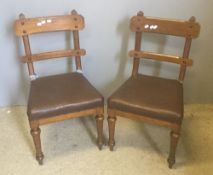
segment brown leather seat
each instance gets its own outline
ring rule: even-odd
[[[119,110],[133,113],[150,117],[157,118],[160,120],[168,121],[176,123],[181,123],[183,115],[183,91],[182,84],[176,80],[172,80],[144,75],[138,75],[136,79],[132,77],[127,80],[108,100],[108,106],[113,109],[114,108]]]
[[[100,94],[89,82],[81,73],[66,73],[68,74],[63,74],[45,77],[42,77],[32,81],[31,84],[29,99],[28,108],[28,115],[30,120],[54,116],[74,112],[84,109],[94,108],[99,106],[103,106],[103,98]]]

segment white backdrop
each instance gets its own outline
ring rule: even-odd
[[[82,62],[84,74],[95,87],[106,97],[108,97],[131,74],[132,61],[127,55],[128,50],[133,48],[134,42],[133,43],[134,36],[129,30],[129,18],[141,10],[148,16],[153,16],[182,19],[189,19],[193,14],[201,25],[201,30],[200,37],[193,41],[190,57],[195,61],[193,67],[188,69],[184,85],[185,87],[185,103],[213,103],[213,54],[212,50],[213,22],[213,13],[212,9],[213,5],[213,0],[178,0],[158,0],[154,1],[146,0],[86,0],[80,0],[76,1],[70,0],[62,0],[58,1],[46,0],[38,0],[34,1],[24,0],[2,0],[0,8],[0,49],[1,53],[0,64],[0,106],[17,105],[26,104],[29,82],[26,65],[22,65],[19,61],[19,57],[23,52],[23,47],[20,47],[21,41],[14,35],[13,26],[14,20],[18,18],[19,13],[24,13],[27,17],[31,17],[51,15],[60,15],[69,13],[74,8],[85,17],[86,27],[80,34],[81,43],[81,47],[87,49],[87,55],[82,58]],[[61,48],[64,49],[71,45],[68,41],[70,34],[58,33],[51,35],[47,34],[41,35],[35,35],[32,39],[32,48],[34,52]],[[183,41],[175,38],[159,36],[155,39],[149,35],[145,35],[143,40],[147,43],[142,48],[149,50],[157,50],[163,52],[173,52],[178,53],[182,47]],[[38,75],[41,76],[66,72],[73,67],[68,65],[74,63],[68,59],[57,59],[43,62],[39,62],[35,64],[35,68]],[[176,78],[178,69],[173,70],[174,66],[170,64],[151,63],[145,62],[145,68],[141,67],[140,71],[147,74],[157,74],[161,76],[172,77]],[[162,45],[158,48],[154,43],[155,40]],[[169,44],[165,48],[164,44]],[[153,65],[155,69],[151,69]]]

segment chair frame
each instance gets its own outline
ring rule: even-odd
[[[135,37],[135,49],[129,52],[129,56],[134,58],[133,62],[132,77],[137,78],[140,60],[140,58],[159,60],[157,61],[165,61],[173,63],[180,64],[179,81],[182,83],[184,79],[186,70],[186,66],[192,66],[192,60],[188,58],[190,50],[192,39],[197,37],[199,33],[200,29],[200,25],[195,21],[195,17],[191,17],[188,21],[174,20],[159,18],[149,17],[145,17],[143,12],[139,11],[137,15],[131,18],[130,29],[134,32],[136,32]],[[175,162],[175,155],[178,141],[180,136],[181,128],[181,124],[171,123],[171,122],[159,120],[154,118],[150,118],[149,116],[143,116],[128,112],[123,111],[116,109],[108,107],[107,111],[108,115],[109,137],[109,142],[108,142],[111,152],[115,144],[114,133],[115,135],[115,128],[116,116],[119,116],[135,120],[143,121],[148,123],[165,127],[171,129],[170,138],[171,136],[170,147],[170,151],[168,159],[169,168],[172,168]],[[170,55],[160,54],[149,52],[141,51],[142,32],[156,33],[175,36],[184,37],[185,39],[185,44],[182,57]],[[161,28],[162,25],[166,28]]]
[[[42,60],[46,59],[64,57],[75,57],[75,61],[77,72],[82,73],[81,56],[85,55],[86,53],[85,49],[80,49],[79,38],[79,31],[84,28],[84,20],[83,16],[79,15],[74,9],[70,15],[58,16],[52,16],[33,18],[27,18],[22,14],[20,14],[19,19],[15,21],[15,31],[17,36],[21,36],[23,40],[25,52],[26,56],[23,56],[21,60],[23,63],[27,63],[28,67],[29,75],[32,81],[36,76],[34,69],[33,62]],[[104,106],[102,107],[98,107],[79,111],[61,115],[53,116],[46,118],[37,119],[33,120],[29,120],[31,130],[31,134],[33,139],[36,151],[36,158],[39,164],[43,164],[43,159],[44,157],[41,146],[40,132],[41,134],[40,125],[42,125],[57,122],[69,119],[74,118],[91,115],[96,115],[97,135],[97,144],[99,149],[101,150],[103,143],[103,130],[104,110]],[[73,35],[74,45],[74,49],[54,51],[36,54],[32,54],[30,46],[29,35],[32,34],[47,32],[55,32],[58,31],[72,31]]]

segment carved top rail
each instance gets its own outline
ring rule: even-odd
[[[151,17],[143,16],[143,13],[142,13],[137,16],[133,16],[131,19],[130,25],[130,29],[134,32],[146,32],[163,34],[177,36],[188,37],[195,38],[199,35],[200,27],[199,23],[195,22],[195,18],[193,17],[191,17],[188,21],[178,20],[172,20],[168,19]]]
[[[84,27],[84,20],[83,16],[76,14],[67,15],[59,16],[38,17],[36,18],[25,18],[23,14],[20,17],[20,19],[15,21],[15,29],[16,35],[21,36],[38,33],[46,32],[63,31],[70,30],[75,31],[82,30]]]

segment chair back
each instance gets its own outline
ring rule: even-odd
[[[79,15],[75,10],[73,10],[70,15],[58,16],[52,16],[32,18],[27,18],[22,14],[20,14],[19,19],[15,21],[15,32],[17,36],[21,36],[23,39],[24,46],[25,50],[25,56],[23,56],[21,60],[23,63],[27,63],[30,77],[35,75],[33,63],[34,61],[38,61],[47,59],[65,57],[75,57],[75,62],[77,71],[82,71],[81,60],[81,56],[85,55],[86,53],[85,49],[80,49],[79,38],[79,31],[83,29],[84,27],[84,20],[83,16]],[[74,49],[63,50],[59,50],[47,52],[42,53],[32,54],[30,45],[29,36],[35,34],[39,33],[52,32],[56,32],[59,31],[72,31],[73,35]]]
[[[137,77],[140,59],[141,58],[150,59],[160,61],[164,61],[179,64],[180,66],[179,81],[183,82],[186,70],[186,66],[191,66],[193,62],[189,57],[189,55],[192,39],[198,37],[200,30],[200,25],[196,22],[195,17],[191,17],[188,21],[178,20],[167,19],[151,17],[147,17],[143,15],[143,12],[138,12],[137,16],[133,16],[130,21],[130,30],[136,33],[135,38],[135,49],[129,52],[129,56],[134,58],[133,69],[132,74],[135,78],[136,75]],[[181,37],[185,38],[185,43],[182,56],[169,55],[143,51],[141,51],[142,32],[155,33],[174,36]]]

